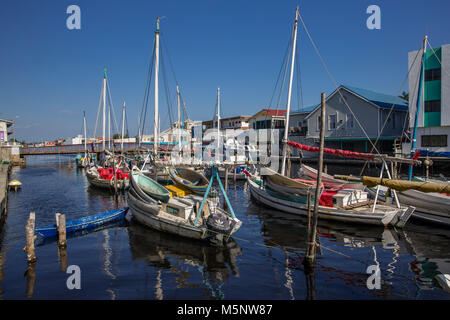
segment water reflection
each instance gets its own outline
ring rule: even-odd
[[[192,268],[197,270],[200,274],[202,279],[202,284],[208,299],[224,299],[225,297],[222,288],[223,284],[227,282],[230,275],[239,276],[239,271],[236,261],[236,257],[242,254],[242,249],[233,239],[224,247],[215,247],[199,241],[188,240],[175,236],[150,229],[140,225],[136,222],[132,220],[128,226],[129,242],[133,260],[138,259],[147,262],[149,265],[157,268],[157,273],[155,289],[155,297],[158,299],[164,299],[164,286],[163,271],[166,270],[175,275],[175,281],[177,288],[185,288],[200,287],[200,285],[194,283],[193,274],[188,269]]]

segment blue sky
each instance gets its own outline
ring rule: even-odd
[[[399,92],[407,72],[407,53],[420,47],[424,34],[428,34],[430,43],[435,47],[450,43],[449,1],[335,0],[312,1],[218,0],[191,1],[181,0],[152,1],[56,0],[25,1],[21,0],[2,0],[0,6],[0,119],[16,119],[16,138],[32,141],[73,136],[82,132],[82,111],[86,110],[88,130],[92,135],[95,122],[103,72],[107,68],[113,102],[120,122],[120,105],[126,100],[130,134],[136,134],[138,110],[142,107],[149,61],[153,43],[156,16],[166,16],[161,21],[161,35],[168,50],[191,120],[208,120],[213,116],[217,86],[221,88],[223,105],[222,116],[251,115],[269,103],[290,35],[296,6],[300,4],[300,12],[330,71],[337,82],[394,95]],[[303,106],[309,106],[318,103],[321,92],[331,93],[334,88],[301,26],[298,39],[303,100]],[[67,30],[66,25],[66,8],[74,3],[81,8],[81,30]],[[366,8],[374,3],[381,8],[381,30],[366,29]],[[161,125],[167,127],[167,105],[161,96]],[[175,94],[175,82],[169,79],[170,93]],[[148,112],[152,121],[153,105],[151,96]],[[294,98],[293,110],[302,105]],[[166,57],[166,72],[170,73],[169,65]],[[152,130],[148,124],[146,131]]]

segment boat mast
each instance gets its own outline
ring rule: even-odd
[[[176,88],[177,92],[177,96],[178,112],[178,139],[179,151],[181,151],[181,119],[180,110],[181,106],[180,95],[179,87],[177,84]]]
[[[111,108],[109,105],[108,112],[108,150],[111,150]]]
[[[218,87],[217,92],[217,106],[218,104],[217,113],[217,146],[216,159],[219,159],[220,147],[220,87]]]
[[[85,154],[84,158],[86,159],[87,155],[87,143],[86,138],[87,140],[86,128],[86,124],[85,111],[83,111],[83,116],[84,132],[84,152],[85,150],[84,154]]]
[[[103,113],[103,118],[102,125],[103,123],[102,138],[102,151],[105,151],[106,147],[105,145],[106,127],[106,69],[104,69],[104,75],[102,89],[102,93]]]
[[[283,142],[283,155],[281,173],[283,176],[285,173],[285,167],[286,163],[287,151],[288,146],[287,146],[289,126],[289,119],[291,99],[292,88],[293,76],[295,56],[296,48],[297,30],[299,11],[298,6],[296,9],[294,26],[293,39],[291,62],[290,74],[288,92],[286,112],[285,128]]]
[[[155,34],[155,96],[154,101],[155,105],[154,114],[154,148],[153,152],[155,161],[156,161],[158,152],[158,145],[159,137],[158,139],[159,125],[159,108],[158,93],[159,95],[158,88],[159,65],[159,17],[157,17],[157,22]]]
[[[125,100],[123,103],[122,121],[122,125],[121,140],[121,150],[123,153],[123,146],[124,132],[125,116]]]
[[[419,80],[418,92],[416,104],[416,111],[414,123],[413,135],[411,145],[411,157],[413,156],[416,151],[415,149],[417,129],[418,124],[418,120],[420,112],[420,104],[424,95],[425,94],[422,95],[423,88],[424,66],[425,59],[426,49],[427,36],[425,35],[423,42],[423,53],[421,65]],[[413,168],[412,164],[411,166],[409,166],[408,180],[412,179]]]

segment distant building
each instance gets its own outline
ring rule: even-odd
[[[355,87],[342,85],[326,98],[325,147],[336,148],[360,152],[370,152],[372,146],[367,137],[374,143],[380,137],[376,148],[383,153],[394,153],[394,141],[401,138],[408,115],[408,103],[401,98]],[[304,113],[298,114],[298,120],[293,120],[291,128],[301,120],[301,129],[297,131],[304,133],[306,127],[306,135],[300,135],[294,129],[290,130],[290,139],[298,142],[318,146],[320,131],[320,105],[317,105],[311,112],[306,115]],[[355,118],[357,118],[364,130],[364,132],[358,124]],[[352,113],[347,105],[351,107]],[[391,107],[392,111],[389,117]]]
[[[220,128],[224,130],[229,129],[235,129],[248,130],[249,126],[248,120],[250,119],[250,116],[233,116],[235,117],[221,118],[220,121]],[[213,128],[217,128],[217,117],[216,119],[204,121],[202,122],[204,130],[207,130]]]
[[[423,90],[421,96],[422,103],[420,104],[417,122],[416,149],[426,150],[440,152],[446,152],[450,151],[448,138],[450,133],[450,43],[437,48],[428,48],[425,55],[424,68],[424,75]],[[420,69],[423,50],[408,52],[409,88],[409,102],[410,118],[409,125],[412,138],[412,133],[416,116]],[[409,156],[410,148],[406,148],[406,152]]]
[[[263,109],[258,112],[249,119],[249,127],[255,130],[262,129],[284,129],[285,125],[285,121],[286,109]]]
[[[0,119],[0,144],[4,144],[8,142],[8,135],[12,134],[12,131],[8,131],[8,127],[9,128],[14,125],[12,121],[4,120]]]

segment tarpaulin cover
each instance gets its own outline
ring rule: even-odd
[[[333,196],[338,193],[339,190],[330,190],[324,189],[319,199],[319,204],[323,206],[329,207],[333,207]]]
[[[114,174],[114,172],[113,168],[106,168],[108,169],[102,168],[98,168],[97,171],[100,175],[102,179],[109,180],[111,180]],[[129,177],[128,173],[124,173],[121,169],[117,169],[116,172],[116,176],[118,180],[129,179]]]
[[[374,159],[374,155],[375,154],[354,152],[340,149],[336,149],[324,148],[324,153],[327,154],[340,157],[355,158],[373,161]],[[287,144],[292,147],[295,148],[310,152],[319,152],[319,147],[315,147],[301,144],[296,142],[288,141]]]
[[[399,191],[403,191],[411,189],[417,190],[423,192],[427,192],[442,193],[446,194],[450,193],[450,184],[429,182],[419,182],[402,180],[384,179],[379,178],[375,177],[362,176],[361,180],[363,184],[369,187],[374,187],[378,185],[382,185],[395,190]]]

